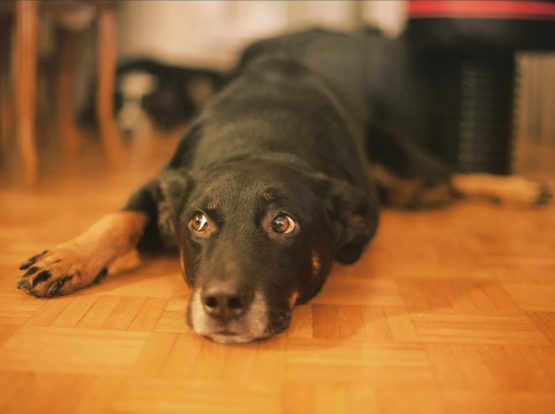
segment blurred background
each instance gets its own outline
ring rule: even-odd
[[[214,65],[225,68],[233,65],[237,56],[246,45],[258,39],[316,26],[339,30],[353,30],[364,24],[372,25],[380,28],[393,37],[398,35],[404,26],[406,15],[406,3],[401,1],[236,1],[183,2],[162,1],[156,2],[123,2],[120,11],[121,34],[120,39],[120,52],[122,58],[147,55],[175,63],[193,63],[199,66],[210,66]]]
[[[35,185],[42,173],[71,164],[84,150],[89,158],[95,153],[109,165],[128,165],[134,161],[128,155],[130,149],[115,113],[119,106],[113,90],[118,87],[117,67],[136,60],[147,58],[159,65],[183,68],[206,69],[220,74],[233,69],[242,50],[256,39],[313,27],[353,32],[367,26],[375,27],[391,38],[398,36],[413,22],[413,35],[432,48],[456,49],[461,45],[481,48],[482,54],[493,55],[500,51],[509,62],[502,70],[488,67],[486,75],[481,67],[471,65],[470,79],[486,79],[492,88],[503,88],[506,94],[493,99],[508,101],[504,115],[499,115],[510,127],[500,139],[510,152],[524,142],[531,142],[534,149],[516,152],[533,154],[525,157],[517,156],[514,165],[500,167],[502,173],[536,164],[541,145],[551,145],[555,140],[555,56],[551,50],[553,39],[546,39],[553,31],[553,2],[525,2],[329,1],[2,1],[0,5],[0,90],[1,180],[5,183]],[[470,18],[488,25],[504,20],[512,24],[519,21],[544,27],[536,33],[519,24],[500,26],[494,38],[469,37],[468,28],[456,22]],[[430,3],[465,3],[477,8],[455,9],[426,10]],[[204,101],[213,93],[200,82],[193,91]],[[421,25],[449,19],[449,34],[442,25],[423,30]],[[161,131],[145,127],[141,134],[150,140]],[[180,124],[178,128],[164,128],[163,136],[171,129],[178,137],[186,126]],[[138,128],[139,120],[130,116],[127,122]],[[462,60],[458,81],[465,83]],[[501,10],[499,4],[512,4]],[[153,148],[142,147],[143,153]],[[497,80],[504,76],[508,78],[502,82]],[[545,29],[548,21],[551,31]],[[459,124],[467,121],[457,118]]]

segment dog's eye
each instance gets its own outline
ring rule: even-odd
[[[273,219],[272,226],[274,232],[279,233],[286,233],[284,234],[290,233],[295,230],[296,225],[295,221],[290,217],[284,214],[280,214]]]
[[[206,231],[208,226],[207,225],[207,219],[205,215],[201,213],[196,213],[191,219],[189,225],[192,229],[198,232]]]

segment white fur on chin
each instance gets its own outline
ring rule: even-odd
[[[222,326],[204,311],[201,300],[201,289],[196,289],[192,294],[190,310],[192,327],[195,333],[209,338],[219,343],[229,344],[236,343],[246,343],[268,337],[268,307],[264,297],[260,291],[255,292],[253,301],[247,313],[238,319],[230,321],[225,328],[233,332],[237,332],[237,335],[223,335],[214,333],[221,330]]]

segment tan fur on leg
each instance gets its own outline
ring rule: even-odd
[[[482,197],[497,201],[504,204],[510,204],[520,206],[535,206],[545,204],[548,202],[551,196],[548,187],[544,184],[539,183],[519,176],[497,176],[489,174],[458,174],[453,176],[452,180],[453,186],[458,192],[467,197]]]
[[[138,250],[134,248],[127,253],[115,259],[113,263],[109,265],[108,270],[108,275],[119,273],[132,270],[136,268],[140,265],[141,261]]]
[[[421,209],[433,208],[443,206],[455,200],[455,194],[449,182],[438,183],[433,185],[425,184],[422,179],[414,178],[405,178],[399,176],[379,165],[373,165],[368,172],[376,183],[386,190],[387,196],[386,204],[391,207],[398,208]]]
[[[125,255],[136,246],[142,235],[148,219],[147,215],[137,212],[118,212],[104,217],[78,237],[33,257],[21,265],[20,269],[26,271],[19,280],[17,286],[36,296],[51,296],[69,293],[98,281],[106,275],[108,266],[117,259]]]

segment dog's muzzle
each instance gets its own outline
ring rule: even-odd
[[[220,281],[216,280],[205,283],[202,287],[194,289],[189,305],[188,314],[188,322],[196,333],[207,337],[217,342],[226,343],[242,343],[249,342],[269,336],[268,327],[268,309],[266,301],[261,292],[238,281]]]

